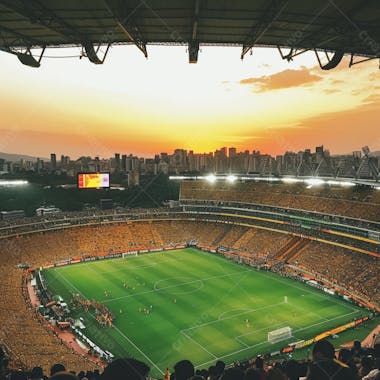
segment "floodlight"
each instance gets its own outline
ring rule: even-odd
[[[307,185],[316,186],[320,185],[325,184],[325,181],[321,179],[315,178],[309,178],[311,179],[307,179],[304,181]]]
[[[216,182],[216,176],[212,174],[209,175],[204,178],[209,182],[212,183]]]
[[[20,186],[27,185],[28,183],[28,181],[26,180],[0,180],[0,186]]]
[[[296,178],[292,177],[284,177],[283,179],[282,177],[282,182],[285,183],[295,183],[300,182],[300,180]]]
[[[355,183],[346,181],[347,182],[340,182],[340,185],[344,187],[351,187],[355,186]]]
[[[226,178],[227,182],[232,183],[236,181],[237,179],[238,178],[234,175],[228,175]]]

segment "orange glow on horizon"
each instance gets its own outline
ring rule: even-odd
[[[95,66],[85,60],[46,60],[38,70],[22,66],[15,57],[2,53],[3,60],[1,101],[0,152],[21,153],[44,157],[54,152],[75,157],[82,155],[110,157],[116,152],[149,156],[162,152],[171,153],[176,147],[201,152],[209,152],[224,146],[233,146],[241,150],[257,150],[275,155],[290,150],[296,151],[324,144],[333,153],[344,153],[359,149],[364,145],[370,145],[372,150],[380,150],[380,138],[377,127],[380,112],[377,80],[380,76],[376,66],[372,61],[347,69],[347,62],[342,62],[338,69],[326,73],[317,68],[314,56],[306,54],[291,63],[282,61],[274,49],[256,49],[254,55],[240,62],[238,48],[203,48],[197,65],[188,65],[185,47],[150,47],[147,61],[134,46],[114,48],[103,66]]]

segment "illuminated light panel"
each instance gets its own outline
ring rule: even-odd
[[[297,183],[302,182],[302,180],[292,177],[284,177],[286,178],[282,178],[282,182],[285,183]]]
[[[109,173],[101,173],[95,172],[93,173],[78,173],[78,188],[81,189],[88,189],[109,188],[110,186]]]
[[[321,185],[327,183],[324,180],[316,178],[310,178],[312,179],[307,179],[304,181],[307,185],[312,186],[316,186]]]
[[[215,183],[217,179],[215,175],[211,174],[205,177],[205,178],[208,182],[213,183]]]
[[[28,183],[28,181],[24,180],[0,180],[0,186],[20,186],[27,185]]]

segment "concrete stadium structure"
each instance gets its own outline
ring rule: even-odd
[[[291,60],[305,51],[314,50],[321,68],[327,70],[337,67],[345,54],[351,55],[350,65],[380,57],[379,3],[374,0],[318,0],[303,2],[292,0],[240,0],[236,1],[198,0],[185,1],[173,0],[134,0],[130,1],[108,0],[76,1],[48,0],[0,0],[0,42],[2,50],[17,55],[21,62],[38,68],[46,47],[83,46],[82,54],[95,64],[102,64],[110,46],[117,44],[134,44],[148,57],[147,44],[188,45],[189,63],[197,63],[199,47],[203,45],[242,46],[241,59],[256,46],[278,48],[283,59]],[[39,49],[37,58],[31,50],[35,48]],[[101,55],[102,45],[106,49]]]

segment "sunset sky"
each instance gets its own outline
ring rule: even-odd
[[[149,60],[134,46],[112,47],[104,65],[92,65],[86,58],[44,59],[39,70],[23,66],[16,57],[5,53],[0,53],[1,66],[0,79],[0,152],[28,154],[47,158],[52,152],[69,155],[73,158],[83,155],[110,157],[116,152],[146,156],[181,148],[202,152],[212,151],[223,146],[233,146],[241,150],[259,150],[265,153],[276,154],[324,145],[333,153],[347,153],[369,144],[372,151],[380,150],[380,74],[377,61],[372,61],[348,68],[348,59],[335,69],[327,72],[320,70],[314,54],[308,53],[289,63],[282,60],[277,50],[257,48],[241,62],[239,48],[203,47],[197,64],[189,65],[185,47],[148,46]],[[47,56],[77,55],[78,49],[51,49],[46,51]]]

